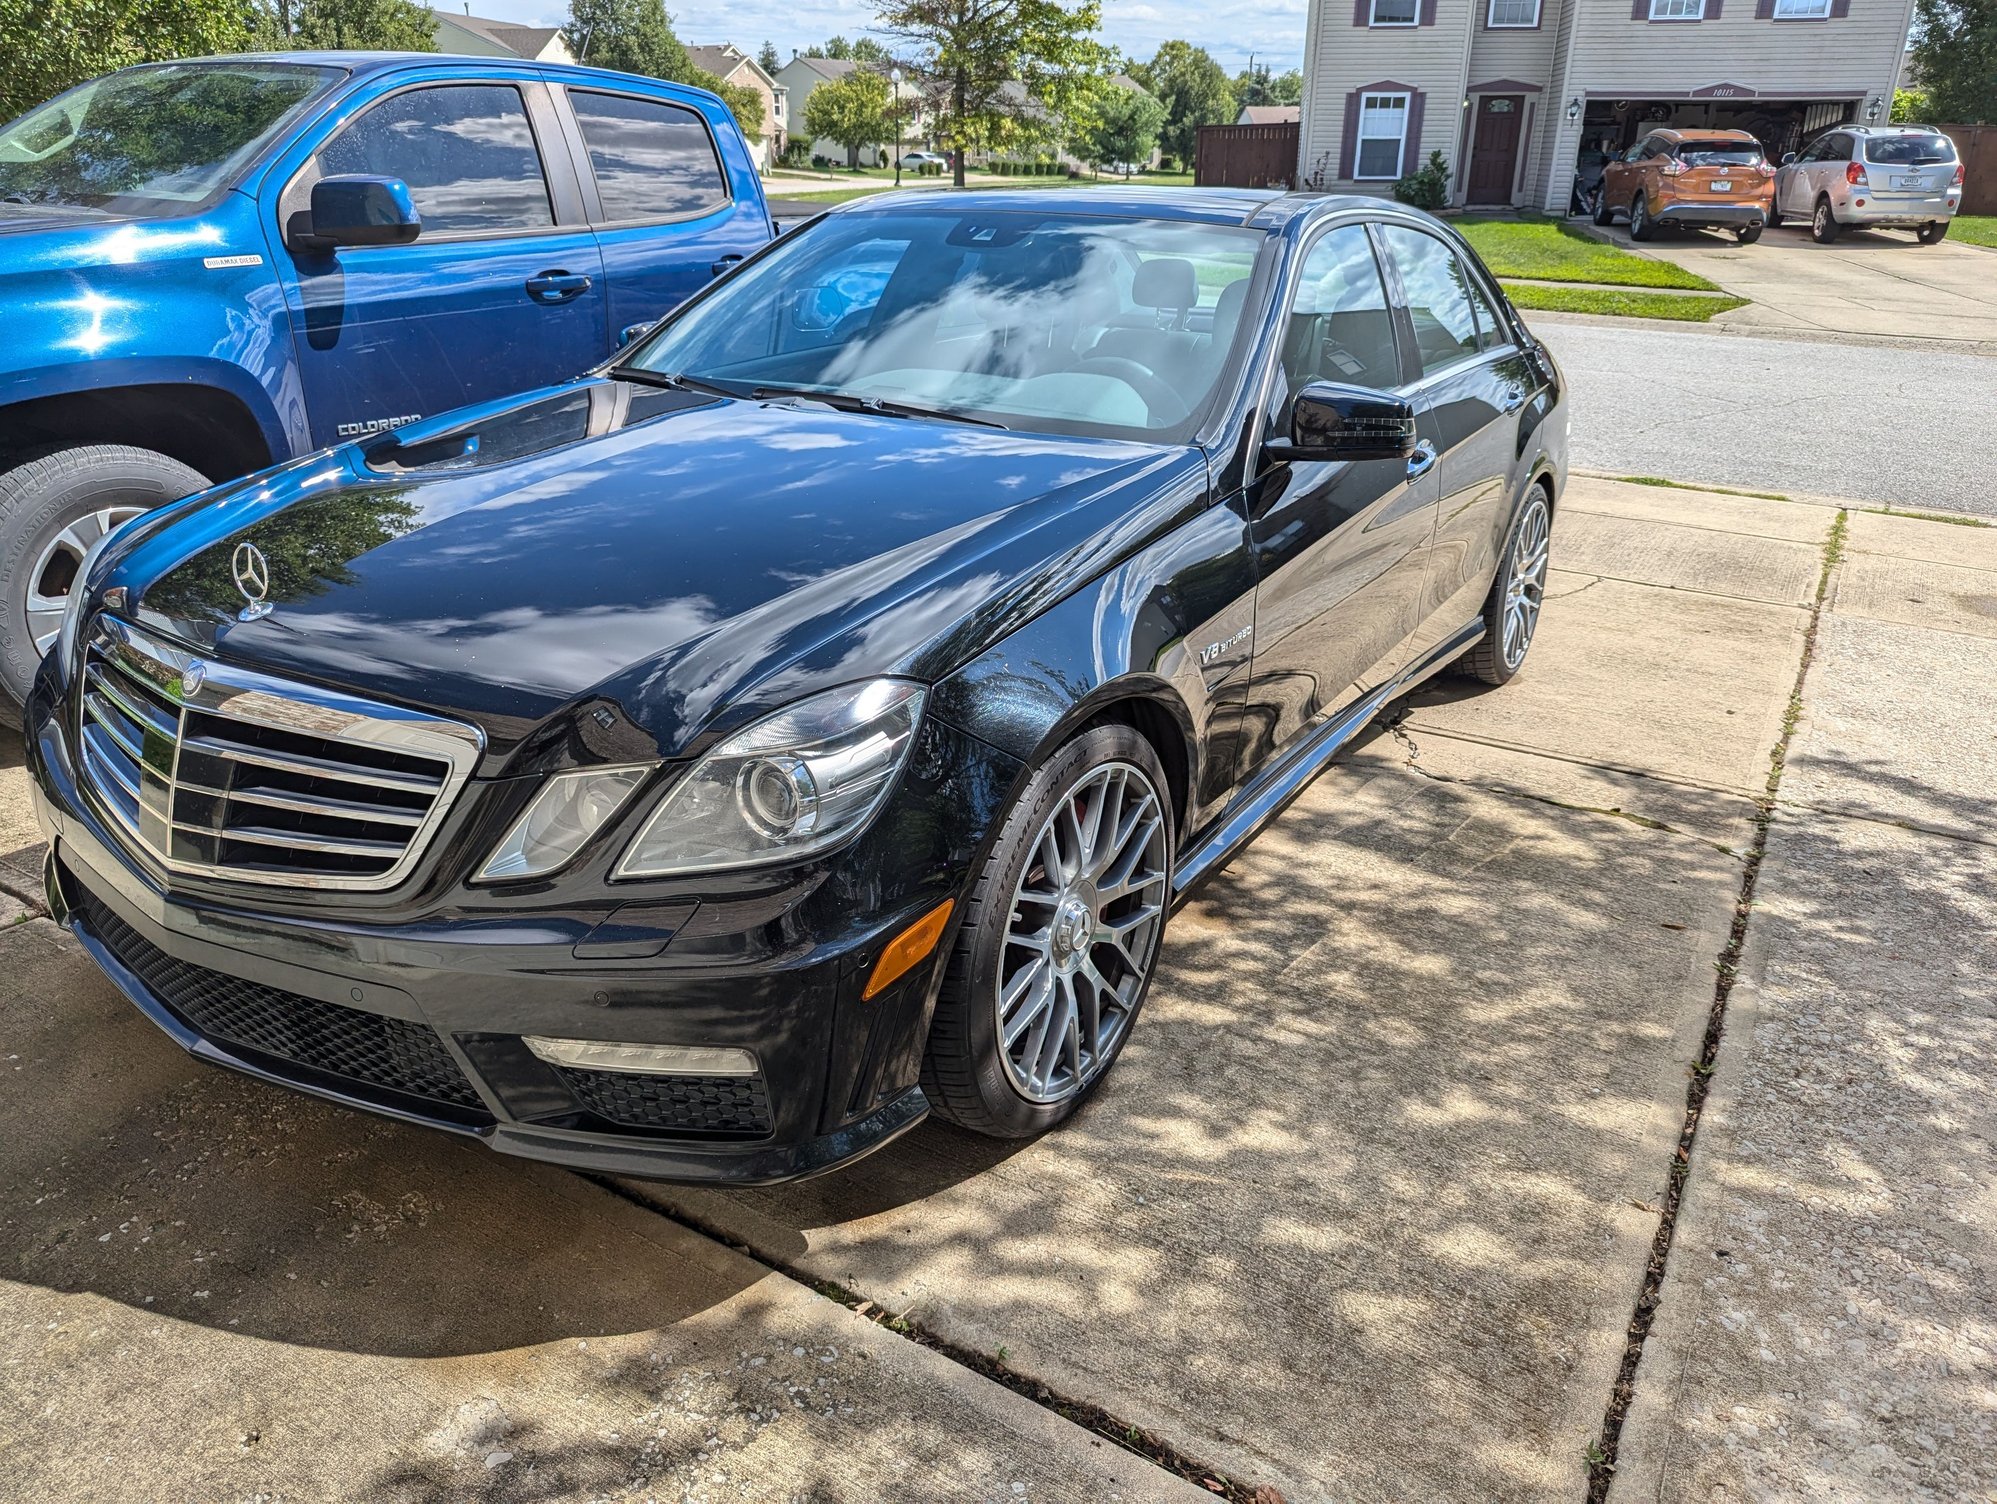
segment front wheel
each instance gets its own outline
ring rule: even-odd
[[[1820,244],[1830,244],[1837,239],[1840,228],[1828,198],[1820,198],[1814,209],[1811,228],[1813,239]]]
[[[936,1006],[921,1080],[937,1112],[967,1129],[1004,1139],[1032,1136],[1065,1120],[1107,1073],[1125,1043],[1147,993],[1166,924],[1174,849],[1172,809],[1162,768],[1150,743],[1127,725],[1102,725],[1083,731],[1041,764],[1014,805],[975,883]]]
[[[1544,600],[1550,557],[1550,509],[1545,489],[1534,484],[1515,519],[1484,612],[1485,636],[1460,664],[1472,676],[1494,686],[1508,683],[1521,669],[1533,641]]]
[[[94,445],[41,453],[0,474],[0,718],[15,722],[15,706],[25,698],[41,659],[57,639],[70,592],[89,548],[108,531],[135,516],[208,486],[208,478],[163,454],[124,445]]]
[[[1924,245],[1932,245],[1938,243],[1947,236],[1951,224],[1947,220],[1923,225],[1917,229],[1917,240]]]
[[[1640,191],[1633,198],[1630,209],[1630,236],[1633,241],[1651,241],[1655,235],[1655,227],[1647,207],[1646,195]]]

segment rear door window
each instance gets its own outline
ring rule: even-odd
[[[610,223],[695,217],[726,205],[731,199],[710,133],[699,113],[659,101],[571,90],[568,95],[589,154],[602,205],[602,221]]]
[[[1867,141],[1865,149],[1866,160],[1871,163],[1885,165],[1920,166],[1954,163],[1956,156],[1952,142],[1946,137],[1937,135],[1910,135],[1876,138]]]
[[[1469,275],[1446,243],[1424,232],[1392,224],[1380,226],[1389,254],[1399,272],[1425,376],[1480,352],[1479,335]]]
[[[399,178],[405,183],[422,218],[424,239],[441,234],[499,233],[548,227],[554,219],[541,161],[520,93],[511,85],[449,85],[406,90],[371,107],[318,152],[318,176],[361,174]]]

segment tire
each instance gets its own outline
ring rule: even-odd
[[[1614,211],[1608,200],[1606,183],[1596,189],[1592,205],[1591,220],[1597,226],[1607,226],[1613,223]]]
[[[1629,229],[1632,241],[1651,241],[1655,238],[1656,228],[1647,207],[1646,195],[1640,190],[1631,201]]]
[[[1779,207],[1779,202],[1772,202],[1766,220],[1766,226],[1770,228],[1780,228],[1784,222],[1784,216]]]
[[[1763,232],[1763,226],[1758,224],[1742,227],[1736,231],[1737,243],[1743,246],[1755,244],[1760,238]]]
[[[1916,231],[1919,244],[1928,245],[1937,244],[1947,236],[1951,221],[1937,221],[1922,226]]]
[[[1827,197],[1820,197],[1813,212],[1811,227],[1812,238],[1819,244],[1831,244],[1838,238],[1840,228],[1830,201]]]
[[[999,1138],[1027,1138],[1063,1122],[1106,1076],[1131,1033],[1151,981],[1166,922],[1175,845],[1169,787],[1152,745],[1127,725],[1089,727],[1039,766],[1009,813],[974,885],[947,967],[925,1053],[921,1085],[937,1113],[967,1129]],[[1106,811],[1115,815],[1122,837],[1105,853],[1100,832],[1092,849],[1084,833]],[[1114,878],[1125,891],[1106,900],[1098,896]],[[1092,1041],[1085,1024],[1092,1011],[1099,1025]],[[1080,854],[1065,881],[1055,873]]]
[[[41,452],[22,459],[0,476],[0,700],[10,709],[24,699],[41,659],[60,624],[60,609],[83,553],[111,525],[209,486],[209,480],[188,466],[156,452],[123,445],[96,445]]]
[[[1550,550],[1551,510],[1544,487],[1533,485],[1514,519],[1484,612],[1485,636],[1460,664],[1465,672],[1489,685],[1502,686],[1521,671],[1533,640],[1543,601]],[[1516,609],[1520,619],[1512,621]]]

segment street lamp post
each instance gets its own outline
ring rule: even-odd
[[[894,127],[895,187],[900,188],[901,182],[903,146],[900,120],[899,91],[902,80],[902,71],[897,67],[892,67],[889,75],[892,93],[892,111]]]

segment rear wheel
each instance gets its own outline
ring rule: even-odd
[[[25,697],[41,659],[56,640],[79,567],[90,546],[112,528],[137,515],[208,486],[207,477],[162,454],[126,445],[99,445],[43,452],[0,474],[0,717],[17,722],[15,707]]]
[[[922,1085],[936,1111],[965,1128],[997,1137],[1027,1137],[1066,1119],[1115,1063],[1144,1000],[1164,933],[1174,850],[1172,811],[1163,770],[1151,745],[1129,726],[1105,725],[1088,729],[1059,749],[1036,771],[1009,815],[975,884],[940,993],[925,1056]]]
[[[1813,214],[1811,229],[1813,239],[1820,244],[1830,244],[1837,239],[1840,228],[1829,199],[1825,196],[1817,201]]]
[[[1763,232],[1763,226],[1759,224],[1743,226],[1736,230],[1737,242],[1742,245],[1751,245],[1759,240]]]
[[[1632,200],[1630,210],[1630,236],[1633,241],[1649,241],[1655,237],[1655,226],[1649,213],[1645,194],[1639,191]]]
[[[1947,236],[1951,224],[1947,220],[1925,224],[1917,229],[1917,238],[1920,243],[1926,245],[1936,244]]]
[[[1492,685],[1504,685],[1520,671],[1533,641],[1544,598],[1550,559],[1550,508],[1545,489],[1534,484],[1516,517],[1484,613],[1485,636],[1459,665],[1472,676]]]

